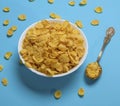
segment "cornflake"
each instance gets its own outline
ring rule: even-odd
[[[17,29],[17,26],[13,25],[15,26],[10,27],[7,32],[7,36],[10,37],[12,36]]]
[[[72,1],[68,1],[70,2],[68,3],[70,6],[74,6],[75,5],[75,1],[74,0],[70,0]]]
[[[83,28],[83,26],[82,21],[78,20],[74,23],[78,26],[76,27]]]
[[[13,26],[10,28],[12,31],[16,31],[17,30],[17,26],[13,25],[15,26]]]
[[[5,78],[3,78],[1,82],[3,85],[3,86],[7,86],[8,84],[8,80]]]
[[[102,7],[99,6],[97,7],[93,10],[97,13],[102,13],[103,11]]]
[[[81,5],[86,5],[87,4],[87,0],[82,0],[79,4],[79,5],[83,6]]]
[[[11,37],[13,35],[14,31],[12,29],[8,29],[7,34],[8,37]]]
[[[4,12],[9,12],[10,10],[10,8],[8,7],[6,7],[4,8],[3,9]]]
[[[80,96],[84,96],[85,91],[83,90],[85,89],[81,88],[78,90],[78,95]]]
[[[18,16],[18,20],[22,21],[26,20],[26,15],[25,14],[21,14]]]
[[[4,70],[3,69],[3,66],[1,64],[0,66],[0,71]]]
[[[9,20],[4,20],[3,25],[6,26],[9,24]]]
[[[62,17],[58,15],[59,14],[54,13],[50,13],[50,18],[56,19],[60,19]]]
[[[12,55],[12,52],[6,52],[4,56],[5,59],[8,60],[9,60]]]
[[[54,0],[48,0],[48,3],[53,4],[54,2]]]
[[[99,25],[99,20],[95,20],[97,19],[91,21],[91,25],[95,26]]]
[[[54,21],[56,22],[51,21],[43,20],[40,22],[36,23],[36,25],[27,30],[25,37],[22,44],[22,48],[20,52],[21,55],[24,60],[25,64],[28,68],[32,68],[39,72],[43,73],[48,76],[53,76],[59,74],[65,73],[67,72],[78,64],[79,64],[80,59],[82,58],[85,52],[84,39],[79,30],[73,27],[68,21],[58,22]]]
[[[57,99],[60,99],[62,95],[62,92],[60,90],[56,90],[54,93],[54,97]]]

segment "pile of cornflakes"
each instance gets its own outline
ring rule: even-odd
[[[89,64],[88,65],[86,69],[86,76],[91,79],[95,79],[99,77],[101,73],[101,69],[102,70],[100,66],[97,62],[93,62]]]
[[[30,68],[32,68],[49,76],[51,76],[67,72],[74,67],[79,64],[80,59],[82,58],[85,52],[85,42],[83,37],[79,30],[73,27],[68,21],[59,22],[43,20],[42,21],[37,23],[34,27],[30,28],[26,33],[24,40],[23,39],[22,49],[20,52],[21,55],[25,62],[25,65]]]

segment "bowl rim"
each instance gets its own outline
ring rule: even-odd
[[[74,67],[68,71],[68,72],[55,75],[51,76],[49,76],[32,68],[25,67],[34,73],[41,76],[48,77],[60,77],[68,75],[71,73],[72,73],[78,69],[83,63],[87,57],[88,51],[88,42],[86,37],[83,31],[74,24],[72,22],[68,21],[73,27],[80,31],[80,32],[84,39],[85,43],[85,52],[84,56],[80,59],[79,64]],[[18,54],[20,58],[20,59],[24,65],[25,63],[25,62],[20,53],[20,51],[22,48],[22,44],[23,40],[25,37],[26,33],[28,30],[29,29],[32,27],[34,27],[37,23],[42,21],[43,20],[38,20],[40,21],[37,21],[30,25],[24,30],[19,39],[18,44]],[[67,20],[61,19],[42,19],[44,20],[56,22],[62,22]]]

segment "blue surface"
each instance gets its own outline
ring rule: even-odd
[[[0,82],[0,106],[79,106],[120,106],[120,83],[119,85],[120,77],[120,55],[119,57],[120,51],[120,26],[119,22],[120,12],[119,13],[120,8],[119,3],[120,5],[120,0],[113,0],[115,1],[109,0],[89,0],[87,5],[82,7],[78,5],[81,0],[76,0],[76,5],[72,7],[68,5],[68,0],[60,1],[62,0],[55,0],[54,4],[48,4],[46,0],[36,0],[33,2],[28,2],[28,0],[0,0],[0,64],[4,65],[4,70],[0,74],[0,80],[5,77],[10,81],[7,87],[4,87]],[[28,70],[22,65],[19,64],[19,59],[17,51],[17,47],[19,38],[21,34],[25,29],[27,27],[34,22],[43,19],[49,18],[50,12],[54,12],[60,15],[64,19],[74,22],[77,20],[82,20],[84,26],[83,30],[88,40],[89,46],[89,52],[86,60],[82,66],[75,72],[65,77],[52,79],[50,78],[44,78],[33,73]],[[102,59],[100,63],[103,68],[103,72],[101,77],[97,81],[93,82],[88,80],[84,77],[84,72],[86,65],[90,62],[95,61],[98,54],[102,45],[105,34],[106,29],[112,25],[116,31],[115,35],[107,47],[105,51]],[[8,38],[6,35],[7,29],[13,25],[17,25],[18,29],[12,37]],[[54,99],[53,94],[56,89],[60,89],[62,92],[62,97],[58,100]],[[5,60],[3,57],[6,51],[13,51],[13,55],[10,60]],[[17,19],[18,15],[23,13],[27,15],[27,20],[22,22]],[[95,13],[93,9],[97,6],[103,6],[103,13],[99,14]],[[82,98],[77,95],[77,92],[80,87],[83,87],[85,90],[85,94]],[[94,19],[100,19],[100,26],[91,26],[90,21]],[[11,23],[7,26],[3,26],[2,24],[5,19],[9,19]],[[7,6],[12,10],[8,13],[3,12],[2,9]]]

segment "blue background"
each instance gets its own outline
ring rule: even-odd
[[[55,0],[54,4],[48,4],[47,0],[35,0],[34,2],[30,2],[27,0],[0,0],[0,64],[4,65],[4,70],[0,74],[0,81],[4,78],[8,79],[9,83],[7,87],[5,87],[0,83],[0,106],[74,106],[105,106],[120,106],[120,82],[119,84],[120,78],[120,55],[119,57],[120,51],[120,25],[119,21],[120,17],[120,0],[88,0],[88,4],[84,6],[78,6],[80,0],[76,0],[76,5],[72,7],[68,5],[69,0]],[[86,60],[82,66],[75,72],[65,77],[59,78],[45,78],[37,75],[27,70],[24,66],[19,64],[19,58],[17,50],[18,42],[22,32],[31,24],[42,19],[48,19],[51,12],[54,12],[60,15],[64,19],[68,20],[74,23],[77,20],[82,20],[84,26],[83,30],[88,40],[89,48],[89,52]],[[102,59],[100,63],[103,69],[102,76],[98,80],[94,81],[90,81],[85,78],[84,74],[86,65],[90,62],[95,61],[102,45],[106,30],[110,25],[114,27],[116,31],[115,35],[107,47],[105,51]],[[13,25],[19,26],[17,30],[12,37],[8,38],[6,35],[7,30]],[[53,93],[56,89],[60,89],[62,92],[62,96],[58,101],[53,97]],[[4,54],[8,51],[14,52],[10,60],[4,60]],[[19,14],[27,14],[27,20],[20,22],[17,18]],[[77,94],[79,88],[83,87],[85,89],[85,93],[84,97],[79,97]],[[99,14],[94,12],[94,8],[98,6],[103,6],[103,13]],[[99,26],[91,26],[90,23],[92,19],[98,19],[100,22]],[[3,26],[2,24],[5,19],[9,19],[11,23],[7,26]],[[7,6],[11,8],[10,12],[6,13],[1,10]]]

